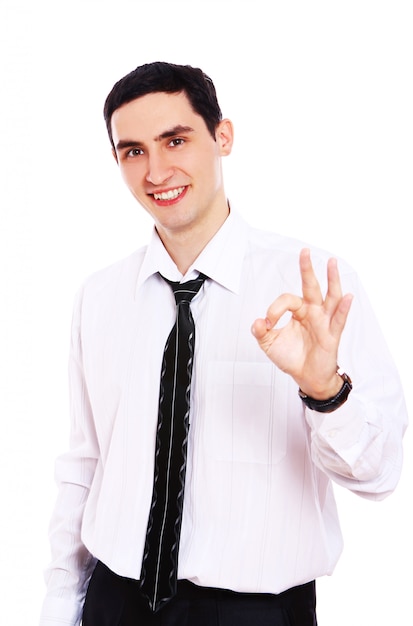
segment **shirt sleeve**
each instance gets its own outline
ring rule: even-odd
[[[58,496],[51,519],[49,530],[51,550],[51,561],[45,572],[47,591],[41,613],[40,626],[76,626],[80,623],[87,586],[96,561],[82,543],[81,528],[83,513],[99,456],[99,449],[82,364],[82,351],[80,327],[81,313],[81,292],[76,299],[73,318],[69,365],[69,373],[71,420],[70,451],[57,458],[55,476],[58,487]]]
[[[332,413],[321,413],[305,408],[306,419],[311,428],[312,457],[316,465],[337,483],[369,499],[383,499],[395,489],[401,473],[403,452],[402,441],[408,420],[403,391],[398,373],[370,303],[357,277],[353,273],[345,287],[355,295],[340,346],[339,364],[352,379],[353,388],[346,402]]]

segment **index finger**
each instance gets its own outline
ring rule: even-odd
[[[301,297],[293,294],[285,293],[277,297],[270,306],[267,311],[266,318],[267,329],[274,327],[285,313],[290,312],[294,315],[297,315],[304,302]]]

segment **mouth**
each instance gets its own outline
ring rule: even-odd
[[[172,189],[152,194],[155,201],[159,204],[171,204],[177,201],[186,192],[187,188],[186,186],[182,186]]]

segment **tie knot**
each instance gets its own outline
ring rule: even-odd
[[[190,303],[193,298],[200,289],[206,278],[206,275],[200,273],[198,277],[193,280],[187,281],[183,283],[171,281],[167,279],[161,275],[164,280],[169,284],[173,291],[175,298],[177,304],[186,303]]]

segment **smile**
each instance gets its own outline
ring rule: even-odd
[[[173,200],[180,196],[184,190],[186,188],[184,187],[179,187],[177,188],[172,190],[166,191],[168,192],[154,193],[153,195],[155,200]]]

